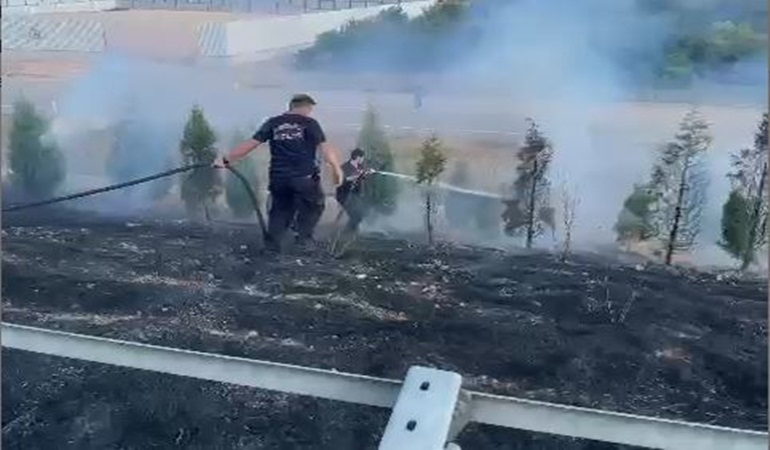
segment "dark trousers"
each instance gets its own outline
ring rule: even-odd
[[[345,195],[341,194],[337,194],[336,198],[348,216],[348,221],[346,225],[346,231],[357,231],[360,224],[364,219],[366,214],[365,203],[360,194],[354,193],[350,193]]]
[[[321,186],[319,175],[298,178],[276,179],[271,180],[269,187],[271,199],[268,222],[268,240],[267,245],[275,249],[279,249],[286,231],[295,223],[299,241],[312,239],[314,230],[320,219],[325,207],[325,196]]]

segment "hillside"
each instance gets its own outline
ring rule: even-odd
[[[348,258],[335,261],[322,253],[294,254],[267,260],[254,254],[255,234],[253,228],[209,230],[171,223],[143,222],[130,223],[62,213],[55,217],[6,217],[4,225],[3,284],[4,321],[163,345],[401,379],[410,365],[419,364],[459,371],[473,389],[561,403],[755,429],[767,429],[767,284],[723,279],[710,274],[628,265],[603,257],[583,255],[564,265],[545,254],[513,254],[477,248],[442,246],[430,249],[407,240],[367,237]],[[6,448],[42,449],[165,448],[275,448],[312,449],[373,448],[387,418],[386,412],[116,368],[3,351],[3,443]],[[478,449],[610,449],[606,445],[472,426],[463,434],[463,444]]]
[[[766,78],[759,66],[765,66],[767,43],[767,4],[758,0],[696,2],[644,0],[629,2],[598,0],[577,3],[566,1],[550,2],[546,5],[528,0],[506,1],[487,0],[478,2],[458,1],[439,2],[421,16],[411,19],[397,9],[389,10],[372,19],[348,23],[346,27],[319,35],[314,46],[297,53],[296,64],[301,69],[341,71],[388,71],[451,72],[494,63],[502,70],[531,71],[531,62],[537,58],[576,59],[575,64],[588,71],[607,71],[609,65],[624,82],[631,85],[668,87],[688,85],[697,79],[717,79],[742,84],[766,85]]]

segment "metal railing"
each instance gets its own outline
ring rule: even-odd
[[[76,4],[86,4],[94,2],[93,0],[2,0],[2,7],[27,6],[51,6],[55,5]]]
[[[116,4],[119,9],[155,9],[178,10],[194,10],[248,13],[261,12],[265,13],[286,14],[319,11],[327,11],[385,5],[397,5],[410,0],[117,0]],[[2,0],[2,7],[46,7],[60,5],[92,4],[94,0]]]
[[[202,379],[378,407],[394,409],[380,445],[381,450],[439,448],[425,443],[451,442],[468,421],[525,430],[663,450],[765,450],[768,446],[767,433],[706,425],[561,405],[460,390],[459,374],[423,368],[412,368],[404,382],[324,370],[157,346],[4,323],[2,327],[2,346],[18,350]],[[420,420],[433,425],[419,427]]]

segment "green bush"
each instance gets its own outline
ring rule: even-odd
[[[349,22],[337,30],[329,31],[318,36],[313,46],[299,51],[296,55],[296,66],[302,69],[363,69],[370,70],[419,69],[433,68],[446,61],[457,61],[457,50],[447,38],[466,24],[465,13],[468,9],[468,3],[463,1],[447,1],[431,5],[423,14],[410,20],[400,8],[390,8],[369,19]]]
[[[390,71],[435,71],[451,65],[461,66],[465,59],[477,55],[477,44],[486,31],[501,26],[496,10],[504,8],[509,15],[511,2],[495,0],[445,1],[436,3],[419,16],[409,19],[400,9],[394,8],[383,12],[374,18],[351,22],[340,28],[320,35],[314,45],[297,53],[297,65],[304,69]],[[607,36],[596,36],[602,41],[598,48],[606,48],[607,53],[602,55],[626,70],[629,77],[641,84],[672,86],[690,83],[696,75],[725,69],[741,60],[761,56],[767,47],[766,22],[759,19],[767,16],[767,4],[759,0],[719,0],[702,5],[695,2],[647,0],[637,0],[636,12],[641,20],[660,19],[670,24],[670,34],[665,42],[652,48],[643,40],[636,45],[619,49],[612,45],[606,46]],[[619,35],[620,40],[627,40],[625,36]]]
[[[721,220],[721,234],[722,238],[719,244],[723,249],[736,259],[742,260],[750,254],[753,256],[753,249],[749,247],[748,238],[751,219],[750,214],[751,204],[739,190],[732,190],[727,200],[723,206],[723,212]]]
[[[410,21],[401,8],[388,8],[372,18],[361,20],[353,20],[344,25],[340,29],[324,32],[317,36],[314,45],[310,47],[297,52],[295,62],[296,66],[301,69],[314,69],[324,67],[333,67],[341,63],[360,49],[363,43],[377,39],[387,39],[389,35],[395,35]]]
[[[745,59],[760,55],[767,47],[765,42],[766,38],[755,31],[750,24],[743,22],[722,21],[711,24],[708,28],[696,30],[690,33],[679,36],[666,50],[665,59],[661,74],[664,79],[690,80],[694,74],[705,73],[709,71],[722,69]]]
[[[23,99],[14,103],[11,128],[9,138],[10,181],[12,186],[20,190],[23,194],[36,198],[42,198],[51,196],[65,179],[65,163],[63,155],[49,134],[49,124],[47,120],[36,112],[34,105],[28,101]]]
[[[652,208],[656,200],[656,198],[647,185],[635,185],[632,192],[625,200],[621,211],[614,227],[619,242],[642,241],[647,240],[654,236],[655,232],[652,223]]]

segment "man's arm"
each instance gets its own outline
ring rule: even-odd
[[[252,138],[242,142],[229,152],[217,158],[214,163],[214,167],[224,167],[244,157],[268,140],[271,134],[271,120],[266,120]]]
[[[226,155],[226,159],[231,162],[236,161],[244,157],[254,150],[260,146],[263,142],[257,139],[251,138],[240,143],[232,150]]]
[[[335,149],[328,143],[323,129],[317,121],[311,119],[311,120],[307,129],[309,139],[317,145],[317,151],[321,153],[324,160],[332,169],[334,179],[333,181],[335,186],[339,186],[343,182],[344,177],[339,156]]]
[[[319,144],[319,149],[325,161],[331,168],[333,172],[334,180],[334,185],[340,185],[345,177],[342,170],[339,157],[337,151],[327,142],[323,142]]]
[[[223,155],[221,155],[214,161],[214,166],[219,168],[224,167],[244,157],[261,145],[262,142],[252,138],[244,141],[239,144],[233,149]]]

